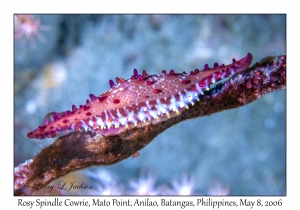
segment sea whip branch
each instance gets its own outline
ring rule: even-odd
[[[149,143],[158,135],[170,127],[182,121],[189,119],[208,115],[248,104],[269,93],[286,88],[286,55],[282,55],[271,57],[270,55],[246,70],[235,75],[226,82],[219,84],[207,91],[200,97],[200,101],[191,106],[180,114],[165,121],[160,122],[156,124],[145,125],[144,127],[135,127],[127,130],[114,136],[104,136],[98,133],[86,131],[74,132],[59,138],[51,145],[45,148],[31,160],[24,163],[15,168],[14,179],[15,195],[31,195],[37,190],[33,186],[46,185],[55,179],[65,175],[73,171],[86,168],[95,165],[112,165],[135,154]]]

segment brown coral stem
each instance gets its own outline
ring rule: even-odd
[[[221,111],[239,107],[252,102],[268,93],[286,88],[286,55],[272,57],[268,56],[245,71],[235,75],[226,82],[218,85],[200,96],[200,101],[193,106],[168,120],[138,128],[129,129],[115,136],[104,136],[100,134],[91,132],[75,132],[64,136],[58,139],[51,145],[44,149],[30,161],[27,161],[15,168],[14,177],[15,191],[15,195],[31,195],[37,190],[36,186],[46,185],[55,179],[65,175],[73,171],[86,168],[95,165],[109,165],[114,164],[131,156],[151,142],[154,138],[168,128],[182,121],[189,119],[213,114]]]

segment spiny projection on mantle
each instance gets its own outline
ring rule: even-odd
[[[167,120],[182,113],[186,109],[198,102],[203,94],[210,89],[210,85],[218,81],[229,77],[239,72],[246,70],[251,64],[253,57],[249,52],[245,57],[237,61],[232,58],[232,63],[227,65],[215,63],[211,69],[206,63],[202,70],[196,69],[188,73],[176,73],[171,69],[168,74],[164,69],[161,74],[152,75],[148,75],[144,69],[141,75],[135,68],[130,79],[126,80],[122,78],[116,77],[116,85],[111,79],[109,82],[111,89],[97,97],[90,93],[90,100],[86,100],[86,104],[78,107],[72,104],[72,111],[67,110],[63,112],[51,112],[45,116],[43,124],[26,135],[30,138],[44,139],[45,137],[52,138],[58,135],[60,131],[74,130],[75,132],[84,129],[99,133],[105,136],[112,136],[121,133],[125,130],[135,127],[147,129],[148,125]]]

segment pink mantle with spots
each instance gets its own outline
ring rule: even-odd
[[[204,90],[209,90],[211,84],[226,78],[246,69],[250,66],[253,56],[249,52],[245,57],[238,61],[234,59],[232,64],[219,66],[216,62],[212,68],[205,64],[204,69],[200,71],[197,69],[188,73],[176,73],[172,69],[168,74],[164,69],[161,74],[152,75],[148,75],[144,69],[140,75],[135,68],[131,79],[116,78],[117,85],[111,79],[109,82],[111,89],[97,97],[90,93],[91,101],[87,100],[85,105],[80,105],[78,109],[74,104],[71,111],[65,111],[60,113],[52,112],[46,115],[43,124],[26,135],[30,138],[35,138],[42,139],[51,137],[52,138],[58,135],[60,131],[64,131],[73,130],[77,131],[81,129],[90,130],[94,132],[99,132],[104,135],[115,135],[120,133],[129,128],[136,127],[145,127],[149,124],[154,124],[158,122],[166,120],[181,113],[185,109],[187,109],[199,100],[199,95],[203,94]]]

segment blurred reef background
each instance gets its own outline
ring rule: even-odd
[[[214,62],[227,64],[232,62],[232,58],[240,59],[250,52],[254,55],[253,63],[269,55],[277,55],[286,53],[286,15],[154,15],[31,15],[30,17],[39,27],[29,36],[20,32],[15,36],[14,54],[14,167],[32,158],[44,147],[52,143],[57,138],[44,140],[28,139],[26,134],[42,123],[45,115],[53,111],[59,112],[71,109],[72,104],[78,106],[85,103],[91,93],[97,96],[109,89],[109,80],[119,76],[127,79],[132,75],[134,67],[140,72],[144,69],[150,74],[160,73],[163,69],[168,70],[173,69],[177,72],[188,72],[197,68],[202,69],[206,63],[212,66]],[[96,166],[72,173],[55,181],[75,181],[94,186],[94,190],[68,191],[56,190],[50,191],[40,191],[36,194],[90,195],[94,194],[181,194],[179,188],[187,185],[191,190],[185,194],[216,195],[286,195],[286,91],[282,90],[268,95],[252,103],[240,108],[219,113],[209,116],[183,122],[172,127],[159,136],[151,143],[140,151],[140,157],[130,158],[111,166]],[[139,190],[145,185],[146,191]]]

